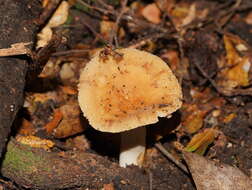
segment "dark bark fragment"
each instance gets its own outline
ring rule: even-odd
[[[10,132],[10,128],[17,112],[23,101],[23,90],[25,82],[25,78],[28,65],[26,60],[21,57],[1,57],[0,60],[0,158],[4,148]],[[32,19],[36,18],[39,15],[40,7],[39,1],[35,0],[24,0],[20,1],[12,0],[0,0],[0,48],[9,48],[12,44],[22,42],[29,42],[33,41],[34,33],[36,26],[32,23]]]

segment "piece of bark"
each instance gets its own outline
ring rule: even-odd
[[[214,162],[207,159],[194,153],[186,152],[184,152],[184,157],[191,173],[194,181],[197,188],[197,190],[208,190],[206,189],[213,190],[252,190],[252,180],[237,168],[224,164]]]
[[[8,144],[6,153],[2,165],[1,173],[6,177],[14,181],[21,186],[33,189],[56,189],[67,188],[82,187],[92,189],[102,189],[103,185],[112,183],[115,189],[128,190],[143,190],[149,188],[148,175],[141,172],[141,170],[133,167],[129,168],[121,168],[118,164],[110,162],[105,158],[94,154],[77,151],[57,152],[47,152],[43,149],[33,148],[19,143],[12,139]]]
[[[25,83],[26,72],[28,67],[27,61],[22,57],[0,57],[0,158],[1,156],[6,144],[12,123],[19,108],[23,102],[23,91]],[[33,41],[35,33],[36,27],[34,23],[33,25],[32,19],[38,17],[40,12],[40,5],[39,1],[35,0],[24,0],[20,1],[12,0],[0,0],[0,48],[2,49],[11,47],[12,44],[21,43],[25,43]]]

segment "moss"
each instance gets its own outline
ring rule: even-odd
[[[37,167],[45,166],[47,166],[47,160],[46,160],[39,154],[34,153],[32,150],[33,148],[30,147],[26,145],[16,144],[12,142],[11,141],[8,145],[6,153],[2,164],[5,166],[10,168],[10,167],[14,170],[20,172],[30,173],[34,173],[35,172]],[[49,171],[50,171],[50,168],[46,167],[44,167],[44,169],[42,170]],[[18,148],[14,146],[16,146],[21,146]]]

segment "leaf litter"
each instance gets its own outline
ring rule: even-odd
[[[55,13],[38,36],[38,47],[44,46],[54,34],[63,35],[67,40],[66,45],[58,48],[54,56],[52,55],[44,70],[35,83],[41,82],[40,89],[26,93],[25,104],[23,110],[24,114],[20,116],[23,121],[17,131],[17,137],[21,143],[26,142],[33,147],[39,147],[46,150],[50,149],[52,142],[45,139],[59,139],[66,147],[86,151],[91,151],[106,156],[111,160],[117,163],[116,152],[118,148],[118,137],[100,133],[90,127],[82,116],[77,102],[78,80],[80,71],[95,53],[105,46],[116,47],[135,47],[152,52],[164,59],[177,76],[182,86],[184,94],[183,107],[169,119],[162,120],[158,123],[148,127],[148,140],[149,146],[145,156],[145,163],[142,169],[150,171],[152,183],[151,188],[160,190],[165,189],[195,189],[188,176],[182,172],[155,150],[154,142],[160,141],[176,160],[180,162],[183,154],[197,189],[251,189],[251,180],[246,175],[251,175],[252,162],[251,158],[252,136],[252,110],[250,105],[252,101],[251,84],[252,86],[251,48],[252,44],[247,39],[252,37],[251,11],[249,1],[232,1],[228,2],[214,1],[209,2],[201,1],[175,1],[171,0],[143,1],[92,1],[77,0],[73,1],[62,1],[66,6],[59,5]],[[115,183],[100,184],[105,189],[115,189]],[[61,13],[55,18],[56,13],[61,9]],[[220,161],[227,164],[215,164]],[[236,25],[243,22],[243,27]],[[173,183],[179,179],[179,184]]]

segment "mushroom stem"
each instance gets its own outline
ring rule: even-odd
[[[140,166],[142,165],[145,151],[146,141],[146,129],[143,125],[143,127],[139,127],[135,129],[128,131],[122,132],[121,135],[120,156],[119,154],[119,164],[121,167],[125,167],[128,165],[135,165]]]

